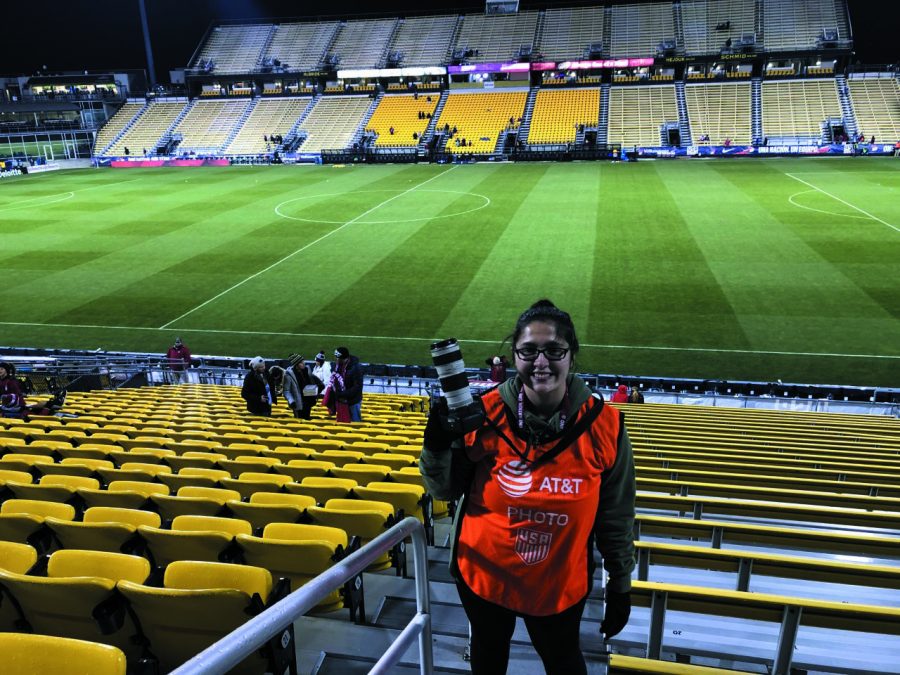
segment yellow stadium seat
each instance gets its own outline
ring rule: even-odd
[[[286,465],[282,464],[275,467],[275,472],[292,477],[293,482],[301,482],[305,478],[309,476],[325,477],[329,470],[335,467],[335,463],[331,461],[303,459],[292,459]]]
[[[26,574],[34,565],[37,561],[37,552],[35,548],[29,544],[14,542],[0,540],[0,569],[19,574]]]
[[[3,656],[3,671],[5,675],[33,675],[37,673],[57,673],[72,672],[74,664],[78,664],[79,671],[95,675],[126,675],[126,655],[116,647],[95,642],[53,636],[15,633],[0,633],[0,652]]]
[[[161,522],[159,514],[149,511],[108,507],[93,507],[86,510],[81,521],[68,521],[50,517],[45,522],[65,549],[78,549],[127,553],[131,553],[142,548],[136,538],[137,528],[141,525],[159,527]]]
[[[177,560],[219,561],[233,542],[235,534],[252,534],[252,527],[249,522],[228,518],[188,515],[179,515],[173,521],[171,530],[141,526],[138,531],[147,544],[154,563],[159,566],[165,566]]]
[[[228,500],[240,499],[240,494],[234,490],[211,487],[189,486],[180,487],[175,496],[169,495],[153,495],[151,500],[158,509],[164,521],[173,521],[177,516],[188,515],[218,516]]]
[[[324,507],[314,506],[306,509],[314,524],[343,529],[350,537],[359,536],[361,545],[365,545],[392,525],[394,521],[394,508],[390,503],[355,499],[333,498],[327,501]],[[387,552],[368,567],[369,572],[389,568],[392,563],[391,552]]]
[[[273,588],[271,573],[264,569],[252,566],[177,560],[166,568],[163,589],[121,581],[118,587],[138,617],[144,635],[148,638],[150,651],[159,659],[159,672],[169,672],[226,635],[263,610]],[[280,656],[271,654],[272,642],[264,653],[255,652],[230,673],[285,672],[286,663],[274,664],[273,659],[291,659],[295,647],[291,630],[291,638]]]
[[[241,498],[248,499],[255,493],[262,492],[279,492],[287,484],[292,482],[291,476],[273,473],[246,472],[241,474],[238,479],[228,478],[220,480],[220,485],[226,488],[234,490],[240,493]]]
[[[347,550],[348,538],[344,531],[337,528],[300,524],[273,523],[266,526],[261,537],[238,535],[236,540],[242,551],[246,563],[269,570],[273,578],[289,578],[292,592],[329,568]],[[344,606],[339,588],[335,590],[318,604],[316,608],[321,611],[333,611]]]
[[[299,483],[293,482],[285,484],[284,489],[290,493],[307,495],[313,497],[318,504],[323,504],[333,498],[344,498],[350,495],[350,491],[358,485],[355,480],[345,478],[323,477],[310,476],[305,478]]]

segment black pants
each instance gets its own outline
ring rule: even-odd
[[[504,675],[507,671],[511,638],[514,631],[517,616],[521,616],[524,620],[527,631],[548,675],[586,675],[587,671],[580,645],[579,629],[586,598],[570,608],[558,614],[547,616],[532,616],[520,614],[480,598],[464,582],[456,581],[462,604],[471,625],[471,667],[473,675]]]

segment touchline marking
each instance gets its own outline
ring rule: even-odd
[[[688,352],[751,354],[826,357],[900,360],[900,355],[849,354],[841,353],[804,352],[764,350],[751,350],[716,348],[680,347],[633,345],[596,344],[582,343],[581,347],[603,349],[642,350]],[[441,338],[427,338],[403,336],[384,336],[288,332],[190,328],[178,328],[179,332],[188,333],[294,337],[324,338],[328,337],[345,339],[433,342]],[[161,331],[166,327],[119,326],[79,324],[43,323],[33,322],[0,322],[3,326],[99,329],[104,330]],[[460,339],[460,343],[498,345],[498,340]]]
[[[790,173],[786,173],[785,175],[814,189],[858,211],[871,219],[881,223],[886,226],[900,233],[900,229],[893,225],[846,201]]]
[[[356,217],[344,223],[313,241],[296,250],[274,263],[241,281],[163,325],[159,329],[167,328],[177,321],[191,314],[251,280],[261,275],[293,257],[361,219],[381,207],[452,171],[459,165],[455,165],[441,173],[398,194],[380,203]]]

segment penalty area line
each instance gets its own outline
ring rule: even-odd
[[[869,218],[882,224],[892,229],[897,232],[900,232],[900,228],[893,225],[842,199],[790,173],[785,173],[785,175],[829,197],[846,205],[863,214]]]
[[[900,355],[854,354],[822,352],[804,352],[765,350],[751,350],[720,348],[682,347],[637,345],[626,345],[581,343],[581,347],[593,349],[665,351],[674,352],[727,353],[736,354],[823,357],[900,360]],[[178,332],[187,333],[285,337],[298,338],[333,338],[359,340],[401,341],[431,343],[439,339],[435,337],[384,336],[266,331],[255,331],[220,329],[188,328],[178,328]],[[119,326],[84,324],[41,323],[35,322],[0,322],[0,326],[62,328],[160,332],[168,329],[164,327]],[[460,343],[499,345],[500,341],[459,338]]]

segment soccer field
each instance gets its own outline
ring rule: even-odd
[[[497,352],[519,313],[537,298],[548,297],[573,314],[583,348],[576,367],[583,372],[892,386],[900,386],[900,162],[889,158],[713,160],[525,164],[238,167],[70,171],[0,181],[2,345],[163,351],[180,334],[194,353],[281,357],[344,345],[369,362],[428,363],[428,343],[439,337],[458,336],[470,366]]]

